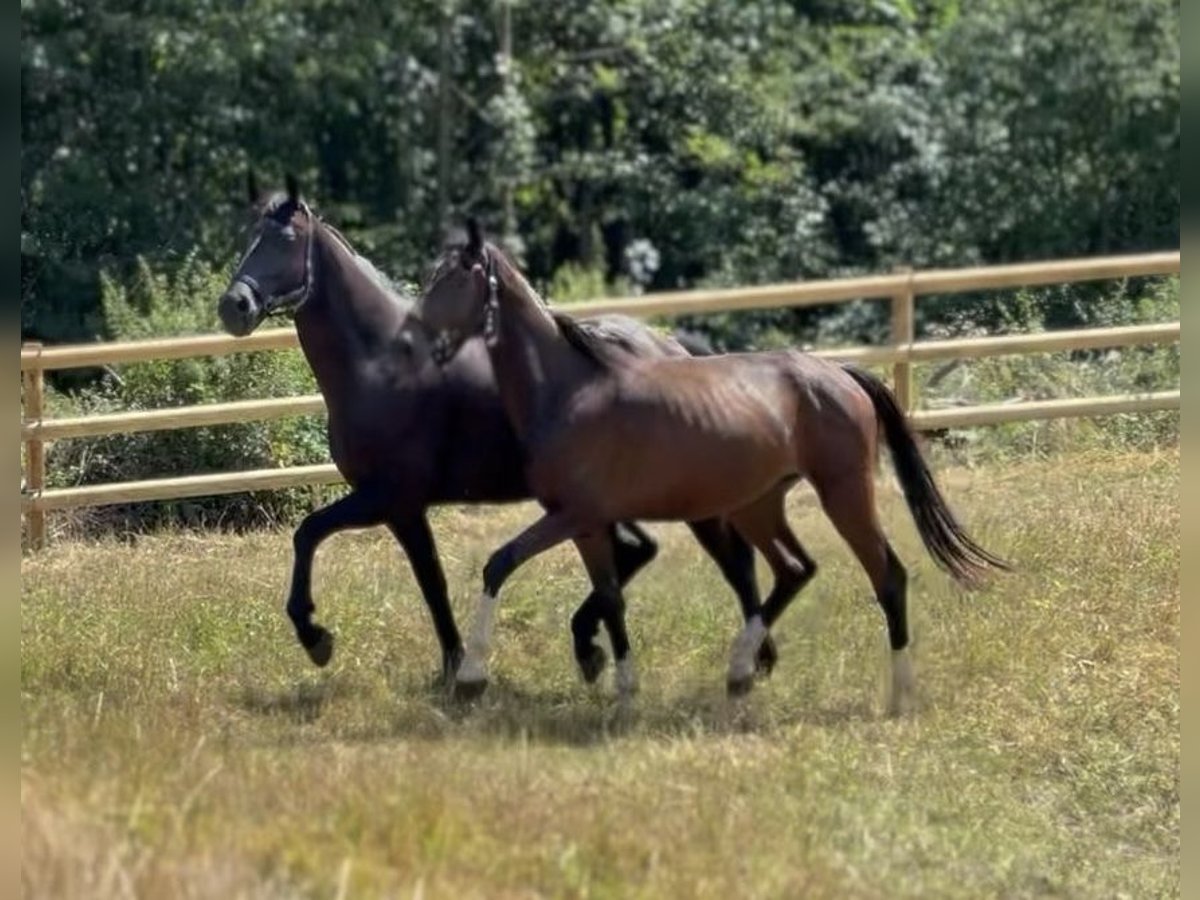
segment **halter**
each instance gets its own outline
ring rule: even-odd
[[[234,280],[245,284],[261,300],[265,316],[298,311],[310,297],[313,285],[313,255],[315,224],[319,221],[313,215],[308,205],[300,201],[297,206],[305,215],[308,221],[305,254],[305,271],[303,283],[295,289],[282,294],[266,295],[256,280],[248,274],[239,274]],[[261,231],[238,263],[239,271],[255,250],[262,239]]]
[[[492,255],[485,250],[485,269],[488,293],[484,308],[482,335],[486,347],[494,348],[499,340],[499,284],[495,273]],[[458,329],[443,327],[435,332],[431,350],[435,362],[442,364],[447,363],[465,339]]]
[[[483,334],[485,345],[490,348],[496,346],[499,339],[499,308],[498,281],[495,275],[492,256],[489,252],[486,257],[486,266],[485,270],[488,288],[488,298],[485,304]]]

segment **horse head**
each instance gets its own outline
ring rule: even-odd
[[[258,213],[258,220],[249,246],[238,264],[229,286],[218,302],[218,313],[226,331],[236,336],[244,336],[255,330],[266,317],[276,314],[294,313],[307,301],[313,289],[313,245],[317,220],[301,198],[296,178],[289,174],[286,179],[286,191],[264,199],[259,192],[254,176],[250,173],[247,184],[251,203]]]

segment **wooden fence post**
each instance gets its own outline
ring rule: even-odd
[[[44,372],[40,364],[23,372],[23,418],[25,422],[41,422],[44,416]],[[39,437],[31,437],[25,441],[25,490],[36,495],[44,489],[46,472],[44,443]],[[29,546],[34,551],[44,548],[46,536],[46,513],[38,508],[28,512],[26,520]],[[36,342],[24,344],[26,349],[40,352],[42,345]]]
[[[910,345],[914,341],[915,297],[911,277],[903,289],[891,298],[891,339],[894,346]],[[893,365],[893,378],[894,392],[901,408],[908,415],[914,408],[912,363],[900,360]],[[894,272],[912,275],[912,267],[897,267]]]

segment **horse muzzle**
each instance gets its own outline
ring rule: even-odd
[[[226,331],[233,336],[241,337],[249,334],[260,324],[264,312],[262,307],[250,286],[239,280],[234,282],[220,299],[218,306],[218,315]]]

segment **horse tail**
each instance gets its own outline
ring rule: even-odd
[[[932,474],[922,455],[904,414],[890,389],[877,377],[853,365],[846,364],[841,366],[870,397],[883,430],[904,495],[925,546],[935,562],[961,584],[971,586],[977,584],[988,568],[1011,571],[1011,565],[983,548],[972,539],[955,517],[936,484]]]

